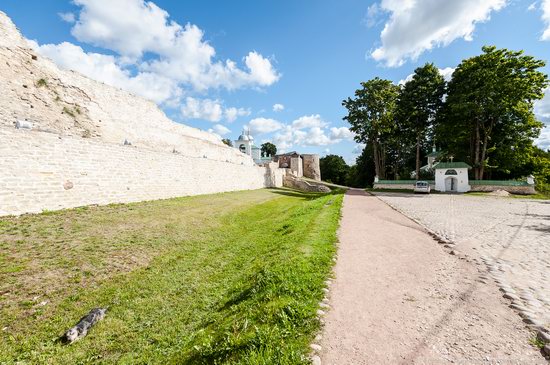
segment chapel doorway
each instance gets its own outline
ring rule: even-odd
[[[458,191],[457,190],[457,179],[453,177],[447,177],[445,181],[445,191],[454,192]]]

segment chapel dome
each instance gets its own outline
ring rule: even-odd
[[[238,141],[248,141],[251,139],[248,136],[243,133],[243,134],[240,135],[238,139]]]

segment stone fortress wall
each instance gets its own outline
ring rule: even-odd
[[[303,175],[308,178],[310,178],[317,181],[321,181],[320,162],[319,155],[315,154],[302,154],[303,162]]]
[[[282,185],[282,168],[250,166],[207,158],[186,156],[176,153],[150,150],[129,146],[109,144],[99,141],[74,137],[62,137],[57,134],[29,130],[0,127],[0,215],[31,213],[96,204],[123,203],[183,196],[262,188]]]
[[[173,122],[153,103],[124,91],[89,79],[75,72],[61,70],[52,62],[35,53],[7,16],[0,11],[0,215],[29,213],[87,205],[138,201],[277,186],[282,186],[284,171],[273,165],[258,168],[249,156],[225,145],[213,134]],[[15,129],[17,120],[26,120],[32,123],[32,129]],[[132,145],[123,145],[125,140]]]

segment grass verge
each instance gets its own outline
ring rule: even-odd
[[[65,364],[69,363],[176,364],[307,364],[308,345],[320,325],[316,316],[324,281],[330,273],[342,200],[342,193],[324,195],[273,189],[100,207],[92,207],[0,220],[0,324],[0,363],[30,363]],[[99,306],[109,306],[109,313],[84,339],[69,346],[59,344],[56,339],[90,309]]]

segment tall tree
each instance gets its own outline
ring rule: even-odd
[[[325,181],[343,185],[345,184],[349,171],[349,167],[345,161],[341,156],[335,155],[327,155],[327,156],[320,158],[320,165],[321,175]]]
[[[373,157],[372,146],[369,144],[367,144],[362,151],[361,155],[356,158],[356,164],[350,167],[350,171],[349,171],[346,185],[348,186],[362,188],[373,185],[375,174],[374,162]]]
[[[373,152],[376,175],[383,179],[386,175],[385,156],[385,140],[395,127],[394,115],[399,88],[390,81],[377,78],[365,82],[361,83],[362,88],[355,91],[355,99],[349,98],[343,101],[342,105],[348,109],[348,115],[343,119],[349,122],[351,126],[350,130],[356,133],[355,141],[362,143],[371,143],[373,148]]]
[[[261,150],[262,156],[272,156],[276,155],[277,151],[277,147],[273,144],[270,142],[266,142],[261,145]]]
[[[416,178],[418,179],[420,175],[421,159],[421,149],[425,147],[429,139],[428,134],[433,127],[433,123],[438,112],[442,105],[442,100],[445,90],[445,80],[435,65],[431,63],[427,63],[423,66],[415,69],[412,79],[405,84],[400,93],[397,105],[397,114],[399,123],[410,137],[414,138],[414,142],[416,146]]]
[[[534,137],[539,134],[543,124],[534,119],[533,102],[543,97],[543,90],[548,84],[548,76],[539,70],[546,62],[524,55],[522,51],[511,51],[490,46],[484,47],[481,55],[464,60],[455,70],[449,83],[441,120],[437,129],[438,140],[444,141],[449,151],[460,157],[468,159],[473,166],[475,179],[483,179],[487,168],[499,165],[490,160],[498,155],[497,150],[501,148],[513,149],[520,145],[531,144]],[[499,143],[506,137],[505,145]]]

